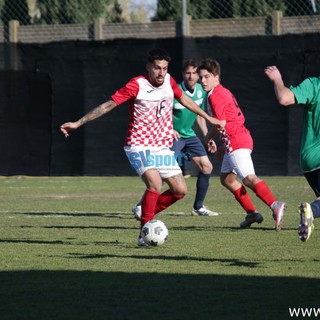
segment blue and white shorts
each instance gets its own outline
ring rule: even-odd
[[[157,170],[162,178],[165,179],[182,173],[174,154],[168,147],[156,147],[134,146],[125,146],[124,150],[127,156],[131,166],[137,172],[140,177],[148,170]]]

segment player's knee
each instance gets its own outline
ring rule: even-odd
[[[187,186],[183,187],[182,187],[177,190],[176,189],[174,193],[175,195],[176,196],[181,198],[181,199],[187,194],[188,190],[187,191]]]
[[[247,176],[243,179],[243,181],[244,185],[252,189],[257,183],[261,181],[255,174],[251,174]]]
[[[151,184],[147,185],[147,187],[148,189],[158,193],[161,193],[162,188],[162,184]]]
[[[200,169],[200,171],[204,174],[211,174],[213,169],[213,167],[211,163],[212,162],[207,162],[209,163],[205,163]]]
[[[227,181],[229,180],[224,176],[222,177],[221,175],[220,180],[220,182],[222,186],[226,187],[231,183]]]
[[[174,194],[174,197],[177,199],[175,200],[180,200],[184,198],[186,194]]]
[[[206,174],[211,174],[213,167],[211,162],[208,157],[201,157],[199,158],[195,158],[197,159],[196,161],[194,160],[195,163],[199,169],[201,173]]]

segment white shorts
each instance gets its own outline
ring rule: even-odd
[[[221,167],[221,173],[228,173],[232,172],[238,175],[238,177],[242,180],[246,177],[251,174],[255,174],[255,171],[253,163],[251,156],[252,150],[248,149],[238,149],[230,153],[224,155],[223,161]]]
[[[127,156],[131,166],[137,172],[140,177],[148,170],[157,170],[163,179],[171,177],[182,173],[180,168],[176,159],[173,151],[166,147],[156,147],[134,146],[125,146],[124,150]]]

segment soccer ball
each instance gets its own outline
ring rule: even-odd
[[[142,237],[146,244],[147,244],[151,246],[158,246],[164,244],[164,243],[168,238],[168,230],[166,226],[162,221],[158,220],[151,220],[146,223],[142,228]]]

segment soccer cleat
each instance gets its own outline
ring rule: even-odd
[[[139,236],[137,240],[137,246],[142,247],[147,247],[148,245],[143,239],[139,234]]]
[[[141,219],[141,205],[138,204],[136,205],[132,208],[132,213],[133,213],[136,220],[140,221]]]
[[[275,229],[276,231],[280,231],[283,225],[284,221],[284,212],[287,207],[287,205],[285,202],[279,201],[275,201],[272,205],[273,217],[276,223],[275,224]]]
[[[258,223],[258,224],[262,223],[263,219],[263,217],[260,213],[256,212],[251,213],[247,214],[244,221],[240,223],[240,228],[248,228],[254,223]]]
[[[306,202],[300,204],[299,208],[300,216],[300,223],[298,227],[298,231],[299,237],[300,240],[305,242],[309,239],[311,234],[314,229],[313,218],[313,213],[310,204]]]
[[[219,213],[209,210],[208,208],[203,206],[202,208],[198,209],[196,209],[192,208],[191,213],[192,216],[218,216],[219,214]]]

